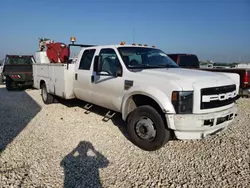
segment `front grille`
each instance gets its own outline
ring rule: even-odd
[[[220,107],[228,105],[232,103],[236,100],[237,96],[233,98],[231,98],[224,100],[212,100],[209,102],[202,102],[202,97],[205,95],[215,95],[222,94],[235,91],[236,89],[236,85],[227,85],[229,86],[213,87],[209,88],[205,88],[201,89],[201,103],[200,108],[203,109],[208,109]]]

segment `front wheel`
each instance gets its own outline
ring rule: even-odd
[[[53,103],[54,98],[53,97],[52,95],[47,92],[47,89],[45,84],[42,84],[41,89],[41,91],[42,99],[45,104],[49,104]]]
[[[170,138],[171,137],[170,132],[167,128],[166,130],[165,124],[162,117],[158,112],[156,109],[151,106],[147,105],[145,105],[137,108],[133,111],[131,113],[128,118],[127,125],[128,134],[131,140],[135,145],[144,150],[148,151],[152,151],[157,150],[166,144],[167,142]]]

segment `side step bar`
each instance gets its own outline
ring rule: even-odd
[[[103,118],[102,121],[106,122],[110,120],[116,113],[112,111],[108,111]],[[83,113],[88,114],[92,111],[89,110],[94,106],[91,104],[87,103],[84,107],[84,109],[87,110]]]
[[[106,122],[110,120],[116,113],[111,111],[108,111],[102,120],[102,121]]]
[[[83,113],[88,114],[91,112],[89,110],[92,106],[93,108],[93,105],[88,103],[84,106],[84,109],[87,110]]]

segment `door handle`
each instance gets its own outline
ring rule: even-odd
[[[75,80],[77,80],[77,73],[75,73]]]
[[[94,75],[92,75],[91,78],[91,82],[94,83]]]

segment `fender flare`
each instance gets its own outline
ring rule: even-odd
[[[122,118],[125,122],[127,117],[130,112],[127,111],[127,105],[128,105],[130,100],[133,95],[138,95],[136,94],[144,95],[151,98],[152,99],[159,105],[163,112],[164,113],[175,113],[175,111],[170,99],[169,98],[167,95],[160,90],[154,87],[143,87],[137,86],[139,87],[134,87],[128,90],[126,94],[124,96],[122,102],[122,106],[121,110],[122,114]]]

